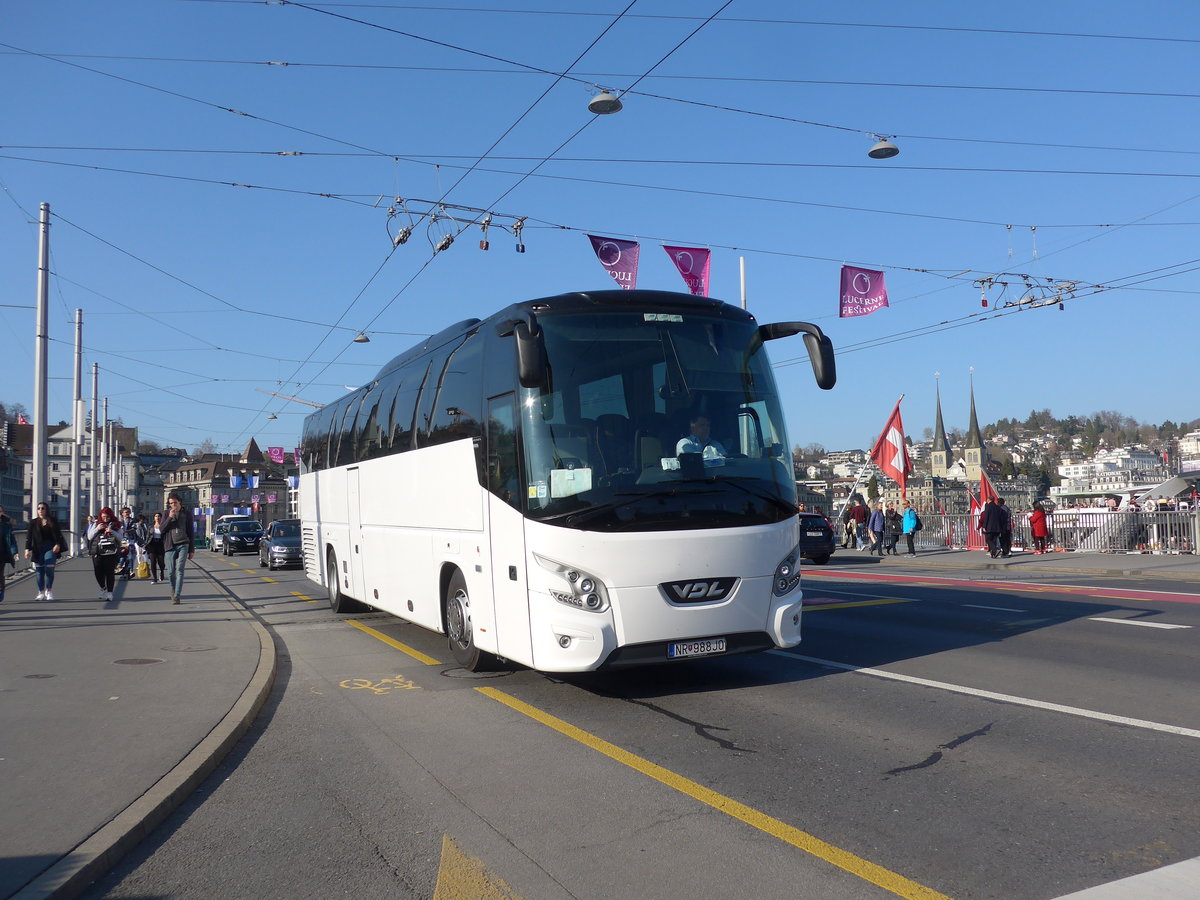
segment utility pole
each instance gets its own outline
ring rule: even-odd
[[[75,312],[75,349],[73,379],[73,438],[71,448],[69,528],[72,553],[77,554],[82,546],[81,519],[81,447],[84,437],[84,404],[82,398],[82,343],[83,311],[77,308]]]
[[[100,476],[99,495],[99,504],[95,512],[98,516],[99,509],[108,506],[109,480],[108,411],[108,400],[106,396],[103,400],[103,412],[99,467]]]
[[[93,362],[92,371],[92,394],[91,427],[89,437],[90,475],[90,484],[88,509],[93,513],[100,509],[97,503],[99,478],[98,469],[98,445],[97,441],[98,417],[98,364]]]
[[[32,456],[33,460],[31,509],[29,513],[32,518],[38,502],[50,502],[47,492],[47,449],[46,445],[48,405],[47,397],[48,379],[48,295],[49,263],[49,204],[42,202],[40,206],[40,232],[37,289],[34,392]]]

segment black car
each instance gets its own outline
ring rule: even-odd
[[[815,513],[799,513],[798,522],[800,555],[818,565],[826,564],[835,551],[834,530],[829,520],[823,515]]]
[[[224,534],[223,547],[224,555],[229,556],[239,553],[249,553],[258,551],[263,532],[262,527],[258,522],[249,520],[240,520],[229,523],[228,531]]]
[[[290,565],[303,566],[303,557],[301,545],[300,519],[273,520],[268,526],[265,534],[259,544],[259,565],[273,570],[278,567]]]

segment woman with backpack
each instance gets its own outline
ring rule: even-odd
[[[96,522],[88,528],[87,537],[89,552],[92,557],[95,576],[100,589],[99,599],[109,601],[113,599],[113,591],[115,584],[115,571],[122,544],[123,530],[112,509],[106,507],[101,510]]]

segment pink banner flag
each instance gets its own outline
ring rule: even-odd
[[[273,463],[282,464],[284,461],[285,451],[283,447],[268,447],[268,457]]]
[[[866,315],[889,305],[883,272],[851,266],[843,266],[841,270],[841,283],[839,317],[852,317]]]
[[[300,450],[298,447],[293,450],[293,456],[295,465],[301,465],[301,455]]]
[[[621,289],[631,290],[636,288],[637,271],[640,245],[634,242],[588,235],[595,254],[606,270]]]
[[[664,245],[664,249],[671,258],[684,281],[690,293],[696,296],[708,296],[710,265],[710,253],[709,249],[671,246]]]

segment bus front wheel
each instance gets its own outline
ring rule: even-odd
[[[479,671],[486,668],[488,655],[477,647],[474,642],[470,598],[465,579],[461,572],[455,571],[447,585],[444,603],[449,647],[456,662],[468,671]]]
[[[365,605],[343,594],[340,587],[340,579],[335,550],[329,549],[327,557],[326,580],[329,605],[333,612],[340,614],[360,612],[366,609]]]

